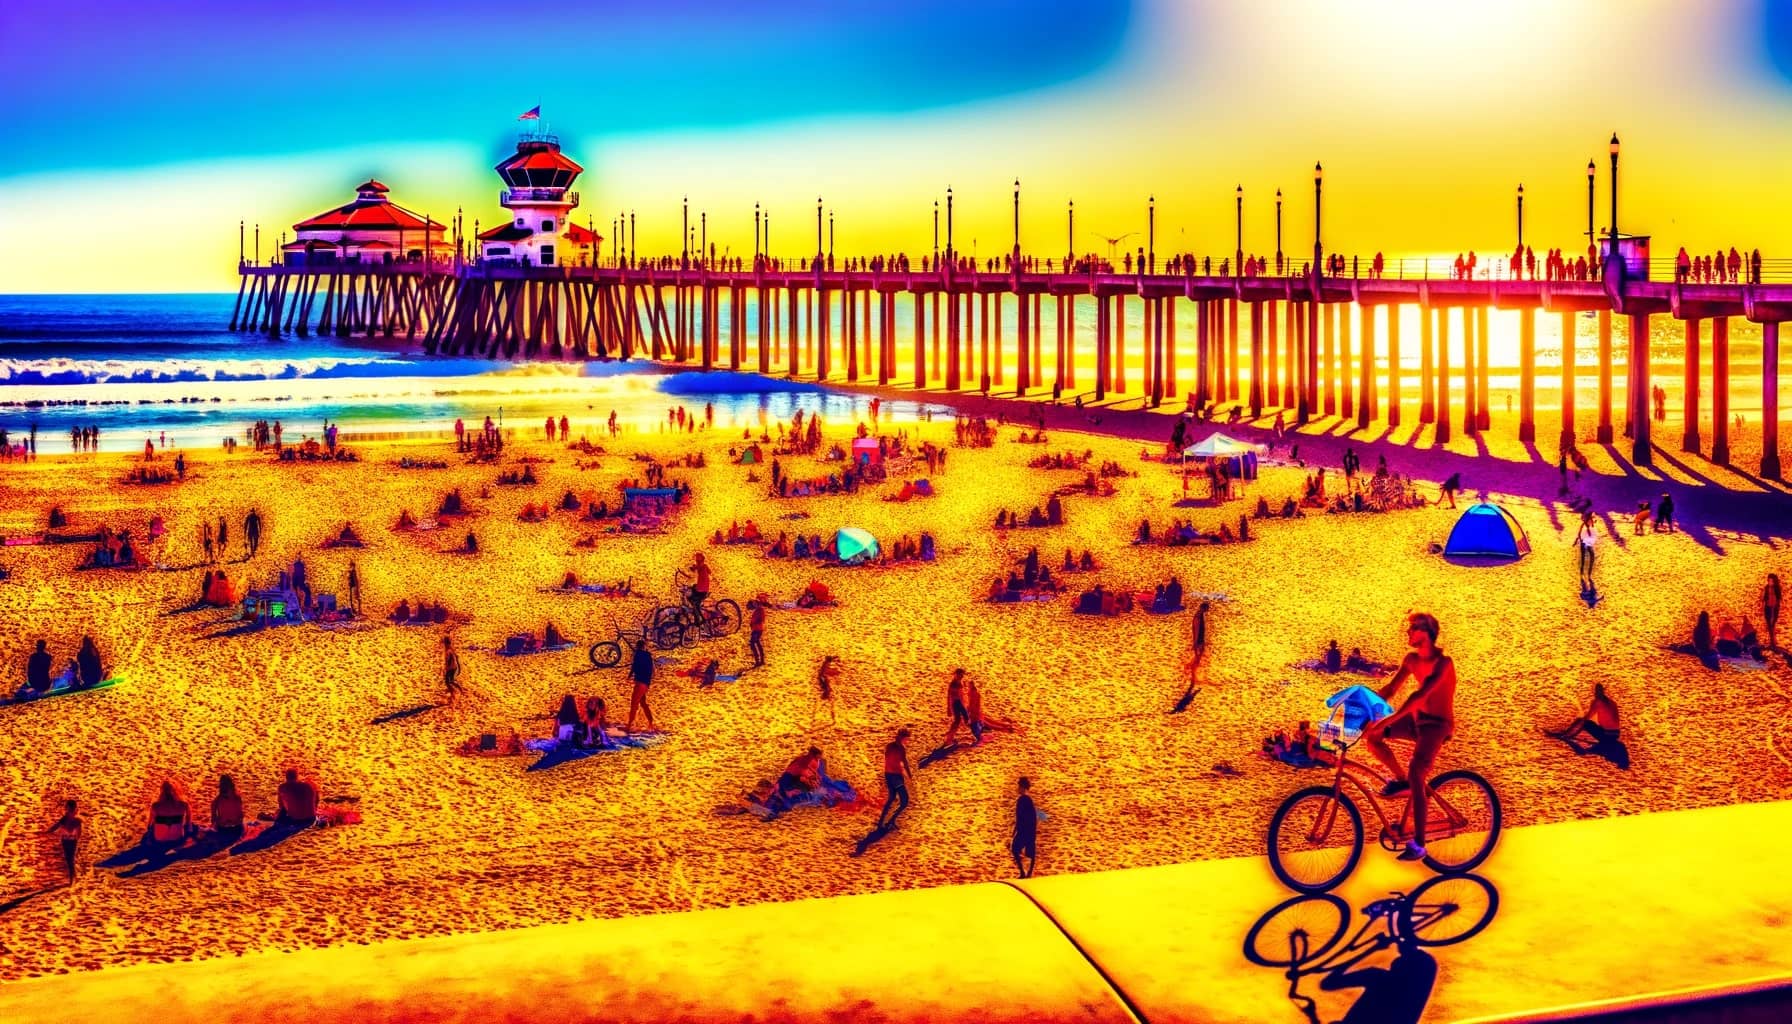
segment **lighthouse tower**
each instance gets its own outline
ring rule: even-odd
[[[494,168],[506,186],[501,192],[499,202],[509,213],[509,222],[480,234],[481,256],[489,262],[511,262],[525,266],[551,266],[581,262],[580,257],[596,240],[589,231],[570,222],[571,211],[579,205],[579,193],[570,189],[583,167],[562,153],[556,136],[530,133],[519,138],[515,153]]]

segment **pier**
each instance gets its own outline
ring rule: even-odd
[[[1730,464],[1729,326],[1737,316],[1762,326],[1763,444],[1759,476],[1778,481],[1779,326],[1792,317],[1792,282],[1696,283],[1609,272],[1592,281],[1496,277],[1457,279],[1428,265],[1367,276],[1214,273],[1237,263],[1179,258],[1180,273],[1161,272],[1155,260],[1127,274],[1090,260],[1066,270],[1040,270],[1024,258],[992,271],[947,255],[936,269],[840,269],[827,257],[789,265],[765,257],[724,270],[688,258],[603,265],[536,267],[453,261],[303,266],[243,266],[231,330],[401,338],[435,354],[510,359],[646,359],[674,365],[742,370],[814,381],[872,382],[931,391],[1140,397],[1148,403],[1241,404],[1253,419],[1283,408],[1297,425],[1325,415],[1399,426],[1407,416],[1434,427],[1438,442],[1488,429],[1488,311],[1517,311],[1520,325],[1519,435],[1524,443],[1538,440],[1536,336],[1539,316],[1559,316],[1570,338],[1576,314],[1596,313],[1599,335],[1594,441],[1614,444],[1622,414],[1635,465],[1650,465],[1654,446],[1649,318],[1665,315],[1685,324],[1681,449]],[[1541,428],[1563,449],[1574,447],[1581,427],[1572,383],[1580,374],[1569,345],[1560,364],[1564,396],[1558,420]],[[1420,370],[1404,369],[1400,324],[1407,306],[1418,310]],[[1624,396],[1614,396],[1614,343],[1622,326],[1628,359]],[[1177,303],[1194,309],[1195,338],[1177,338]],[[910,338],[897,338],[897,303],[912,306]],[[1077,337],[1077,312],[1094,307],[1094,336]],[[1126,337],[1127,309],[1141,310],[1145,337]],[[1700,413],[1708,372],[1712,436],[1703,436]],[[1127,367],[1136,362],[1143,378],[1128,380]],[[1701,347],[1710,338],[1709,370]]]

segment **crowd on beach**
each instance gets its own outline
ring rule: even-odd
[[[1175,517],[1166,530],[1141,519],[1134,543],[1177,547],[1252,541],[1252,519],[1293,518],[1304,508],[1334,513],[1375,512],[1427,505],[1412,481],[1391,471],[1383,455],[1366,474],[1353,447],[1345,449],[1339,475],[1318,466],[1276,512],[1267,495],[1258,496],[1255,513],[1199,530],[1191,517]],[[782,498],[817,493],[854,495],[865,481],[884,479],[893,463],[924,465],[930,477],[945,472],[948,449],[895,434],[877,435],[875,449],[829,445],[819,416],[797,411],[788,426],[780,421],[769,469],[772,492]],[[630,693],[628,714],[615,726],[603,695],[564,693],[554,710],[552,735],[525,739],[514,729],[477,735],[458,748],[464,754],[616,752],[660,735],[650,700],[659,670],[646,636],[628,644],[625,672]],[[941,739],[919,766],[909,759],[914,726],[893,728],[882,754],[883,797],[873,835],[894,829],[916,795],[915,771],[951,751],[981,747],[991,733],[1017,733],[1017,724],[986,709],[983,687],[960,667],[946,683]],[[832,775],[820,743],[807,743],[776,774],[744,791],[734,806],[759,817],[778,817],[808,806],[855,810],[872,804],[845,778]],[[229,848],[248,831],[242,799],[229,775],[220,777],[207,828],[200,828],[170,781],[151,804],[142,848],[155,858],[201,842]],[[689,500],[690,484],[667,477],[667,466],[705,467],[701,452],[666,461],[644,458],[640,475],[626,480],[614,515],[607,503],[582,503],[569,489],[556,508],[595,520],[620,517],[622,532],[651,532]],[[1073,613],[1113,617],[1139,609],[1163,615],[1195,609],[1189,699],[1208,656],[1209,601],[1169,570],[1148,591],[1093,583],[1077,593]],[[1762,657],[1776,648],[1780,579],[1772,575],[1762,597],[1765,645],[1747,617],[1716,626],[1701,612],[1689,648],[1699,659]],[[988,602],[1011,603],[1064,592],[1068,575],[1098,571],[1093,551],[1064,549],[1056,574],[1034,545],[989,585]],[[772,539],[750,517],[713,530],[712,545],[756,545],[769,558],[840,560],[833,536],[780,532]],[[28,660],[20,698],[98,686],[105,678],[93,637],[86,637],[66,672],[55,677],[44,640]],[[240,608],[246,596],[214,564],[229,550],[230,522],[200,524],[206,565],[198,603]],[[333,819],[320,811],[318,789],[289,770],[264,821],[277,828],[304,828]],[[1066,451],[1033,456],[1030,469],[1084,473],[1074,492],[1099,496],[1103,482],[1135,474],[1110,460],[1091,470],[1095,453]],[[1264,737],[1262,753],[1297,767],[1326,764],[1331,756],[1308,720]],[[1016,781],[1011,850],[1017,872],[1030,875],[1037,860],[1039,820],[1028,778]],[[1560,733],[1597,744],[1617,738],[1617,707],[1600,688],[1584,714]],[[321,610],[310,569],[300,555],[279,570],[273,587],[305,615]],[[1054,491],[1024,514],[1003,507],[993,521],[999,531],[1063,526],[1064,500]],[[101,568],[143,564],[131,532],[102,529],[91,562]],[[844,672],[840,657],[829,654],[816,670],[813,727],[824,713],[831,723]],[[1407,715],[1421,752],[1394,773],[1422,792],[1428,756],[1443,742],[1420,717],[1426,710]],[[489,417],[478,430],[455,422],[456,452],[484,459],[504,450],[504,436]],[[1318,659],[1317,672],[1380,675],[1390,670],[1353,649],[1345,656],[1334,639]],[[452,616],[439,600],[404,599],[385,618],[394,625],[444,625]],[[764,666],[770,596],[762,591],[747,602],[750,670]],[[1215,502],[1230,500],[1253,478],[1217,457],[1201,465]],[[931,530],[891,542],[876,562],[934,561],[939,551]],[[499,654],[524,654],[568,648],[573,643],[549,621],[541,634],[512,634]],[[83,827],[76,803],[46,832],[60,840],[71,880]],[[464,667],[451,635],[443,635],[441,681],[450,703],[464,695]],[[961,448],[988,447],[1005,423],[960,416],[953,435]],[[713,572],[700,551],[685,599],[700,617],[717,588]],[[682,673],[705,689],[740,677],[723,670],[720,657],[704,656]],[[714,407],[706,403],[700,415],[677,405],[667,412],[667,430],[690,432],[714,426]],[[251,508],[242,521],[247,560],[256,559],[265,527],[261,511]],[[798,609],[836,605],[833,590],[813,579],[792,604]],[[1435,647],[1437,626],[1431,621],[1428,644],[1409,638],[1427,673],[1448,662]],[[841,465],[824,476],[792,481],[791,463],[803,457]],[[283,447],[282,426],[277,420],[250,428],[252,445]],[[362,581],[351,560],[342,612],[360,613]],[[1163,457],[1181,457],[1194,416],[1179,417]],[[500,485],[528,486],[540,482],[531,462],[497,477]],[[543,422],[546,440],[572,445],[567,416]],[[753,471],[772,435],[763,429],[750,461],[731,449],[729,457]],[[442,498],[438,517],[467,512],[458,488]],[[1651,511],[1656,530],[1673,530],[1672,500],[1664,495],[1665,508]],[[1419,675],[1409,653],[1384,691]],[[361,546],[351,524],[325,546]],[[1017,432],[1021,443],[1049,445],[1043,428]],[[1438,496],[1452,507],[1460,481],[1452,476]],[[530,502],[523,515],[533,522],[555,510]],[[322,448],[337,451],[336,427],[326,424]],[[602,590],[630,596],[633,580]],[[405,510],[397,528],[420,528]],[[470,531],[462,549],[476,553],[479,543]],[[870,427],[860,424],[855,440],[871,440]],[[560,589],[581,589],[570,572]]]

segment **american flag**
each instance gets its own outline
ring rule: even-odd
[[[518,116],[518,120],[540,120],[540,107],[539,104]]]

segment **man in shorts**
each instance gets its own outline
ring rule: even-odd
[[[886,791],[886,802],[880,813],[875,830],[882,831],[894,828],[898,815],[909,806],[910,798],[908,784],[913,778],[905,744],[911,732],[905,727],[898,730],[893,741],[886,745],[884,752],[884,779]]]
[[[1408,677],[1419,680],[1418,687],[1394,713],[1366,728],[1363,738],[1371,751],[1395,778],[1383,789],[1383,796],[1395,796],[1411,791],[1413,831],[1398,859],[1416,861],[1426,856],[1427,779],[1443,745],[1454,735],[1453,699],[1457,678],[1452,660],[1436,645],[1440,626],[1435,616],[1420,612],[1408,616],[1407,639],[1412,648],[1390,680],[1378,691],[1384,700],[1390,701]],[[1411,741],[1415,747],[1405,768],[1386,744],[1391,739]]]

